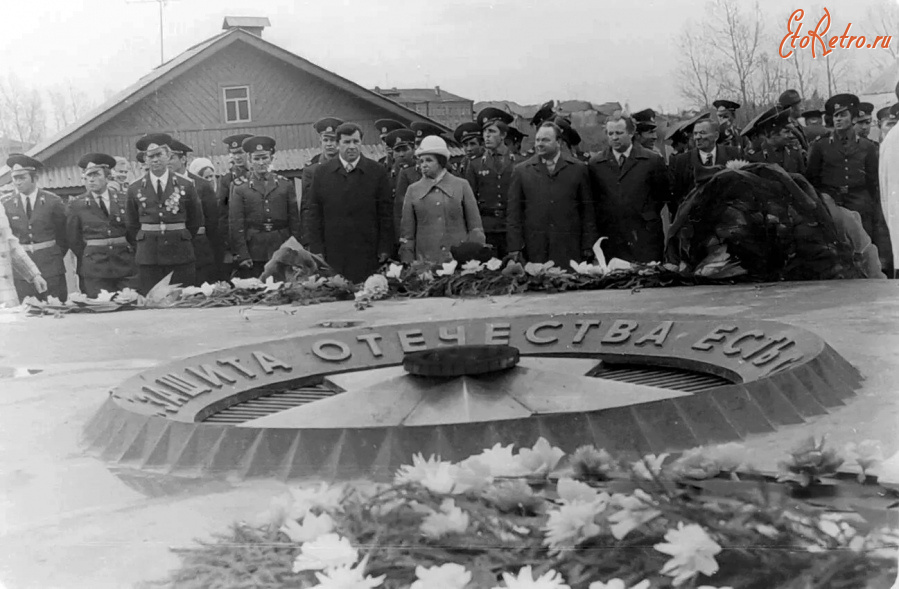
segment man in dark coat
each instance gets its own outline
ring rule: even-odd
[[[390,185],[384,166],[361,155],[362,130],[357,124],[345,123],[336,128],[339,151],[338,157],[321,165],[314,174],[308,212],[309,222],[310,251],[322,255],[335,271],[353,282],[362,282],[376,271],[379,265],[387,260],[395,246]]]
[[[303,169],[301,183],[301,192],[299,196],[300,206],[300,243],[308,248],[310,241],[310,230],[307,224],[309,217],[308,207],[311,200],[311,194],[314,174],[317,168],[329,160],[337,158],[338,154],[337,137],[335,131],[344,121],[333,117],[326,117],[316,122],[313,126],[320,139],[321,152],[312,158]]]
[[[783,110],[768,116],[757,122],[755,126],[765,139],[759,149],[750,154],[747,149],[747,160],[753,162],[776,164],[789,173],[805,174],[806,162],[801,150],[791,146],[795,139],[795,134],[791,127],[790,111]]]
[[[632,262],[662,261],[664,246],[664,235],[661,215],[663,207],[671,198],[668,175],[662,156],[632,140],[635,124],[629,117],[606,122],[606,131],[611,146],[592,158],[589,165],[598,233],[609,238],[602,246],[607,258],[615,257]]]
[[[378,163],[382,164],[389,173],[394,165],[394,160],[392,150],[388,144],[387,139],[388,134],[396,130],[407,129],[406,125],[398,121],[391,119],[380,119],[375,121],[375,126],[378,130],[381,143],[387,150],[386,155],[378,160]]]
[[[298,238],[300,231],[299,211],[293,181],[269,171],[275,149],[275,140],[265,135],[247,138],[243,144],[244,152],[250,156],[250,174],[245,182],[233,189],[229,203],[230,239],[241,278],[259,277],[274,253],[291,237]]]
[[[137,149],[145,152],[149,169],[148,173],[130,185],[127,193],[125,217],[128,232],[136,241],[136,262],[138,266],[138,281],[140,293],[145,294],[171,272],[171,284],[192,285],[196,277],[195,256],[192,241],[193,237],[204,223],[202,207],[193,185],[168,169],[171,137],[165,134],[150,134],[137,141]]]
[[[20,301],[28,296],[44,299],[48,296],[54,296],[62,301],[66,301],[68,290],[66,284],[63,257],[68,250],[65,207],[60,197],[37,187],[37,176],[43,165],[39,160],[20,154],[11,154],[6,162],[10,169],[15,192],[4,198],[2,203],[5,209],[12,232],[38,268],[47,285],[47,290],[40,294],[33,283],[20,279],[17,274],[13,279]]]
[[[891,237],[885,221],[879,193],[878,147],[875,143],[859,137],[853,128],[852,119],[856,116],[859,103],[858,97],[850,94],[838,94],[828,99],[825,105],[826,113],[833,118],[835,132],[828,138],[820,138],[812,144],[806,174],[808,179],[815,188],[832,196],[837,205],[858,212],[865,230],[878,250],[883,272],[892,277],[893,267]]]
[[[741,133],[741,129],[736,126],[736,111],[740,109],[741,104],[728,100],[720,99],[713,102],[716,112],[720,132],[718,137],[716,138],[717,142],[734,148],[741,149],[745,148],[745,141]]]
[[[125,222],[125,195],[111,187],[106,175],[116,166],[116,160],[107,154],[91,153],[82,157],[78,163],[87,189],[85,193],[72,198],[68,204],[67,215],[67,233],[69,246],[76,257],[82,290],[88,297],[95,298],[101,291],[116,292],[128,287],[136,287],[136,271],[133,238],[129,243]]]
[[[803,112],[802,116],[804,123],[803,133],[810,144],[820,137],[829,135],[831,131],[824,126],[823,122],[824,112],[818,109],[814,109]]]
[[[587,166],[572,156],[561,153],[562,131],[554,122],[543,122],[537,132],[535,142],[536,155],[515,167],[508,195],[508,251],[532,262],[543,263],[552,260],[557,267],[568,268],[572,260],[577,262],[589,257],[591,249],[597,238],[595,215],[590,189]]]
[[[217,233],[222,239],[222,246],[223,254],[219,261],[220,265],[219,275],[225,278],[229,278],[233,270],[232,255],[228,241],[229,221],[228,223],[229,201],[232,184],[243,182],[248,172],[247,165],[247,156],[242,150],[242,143],[251,134],[237,134],[225,138],[223,142],[227,147],[231,160],[231,169],[220,178],[216,194],[218,213],[218,222]]]
[[[466,177],[474,193],[479,209],[488,245],[493,246],[497,257],[502,258],[506,255],[507,235],[507,199],[514,166],[522,161],[509,152],[505,142],[509,126],[515,118],[509,113],[493,107],[487,107],[478,113],[476,122],[481,126],[485,149],[484,154],[479,158],[471,161],[467,166]]]
[[[192,148],[174,138],[171,143],[171,156],[168,168],[177,175],[192,183],[196,191],[202,207],[205,224],[199,228],[197,233],[192,240],[196,259],[196,274],[195,285],[199,286],[204,283],[212,284],[221,279],[228,279],[231,275],[221,275],[221,265],[218,261],[223,257],[224,253],[219,233],[218,221],[220,216],[215,190],[209,182],[197,175],[189,172],[187,168],[187,162],[188,154],[192,152]]]
[[[405,171],[415,166],[415,156],[413,150],[415,139],[415,134],[412,130],[403,128],[389,132],[385,140],[392,157],[393,166],[388,173],[391,191],[391,199],[393,203],[393,214],[395,231],[400,227],[405,195],[405,189],[402,194],[397,192],[397,185],[399,178]]]
[[[792,140],[790,147],[806,155],[809,148],[809,142],[798,120],[801,115],[802,96],[794,89],[788,89],[781,94],[778,100],[779,109],[788,113],[788,123],[786,127],[790,134]]]
[[[716,141],[719,135],[719,128],[717,124],[706,119],[695,124],[693,134],[696,147],[683,153],[673,156],[669,165],[671,180],[674,207],[671,211],[672,216],[680,204],[695,186],[696,170],[702,167],[709,168],[713,167],[722,168],[729,161],[741,158],[741,152],[738,148],[720,144],[716,145]]]

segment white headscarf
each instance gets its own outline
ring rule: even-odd
[[[210,159],[204,158],[196,158],[192,160],[188,167],[189,172],[199,176],[201,175],[201,171],[208,167],[213,169],[215,172],[215,168],[213,164]]]

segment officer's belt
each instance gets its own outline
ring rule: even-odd
[[[56,240],[49,240],[49,241],[27,244],[21,244],[24,250],[30,253],[41,250],[47,249],[56,246]]]
[[[271,223],[253,223],[249,224],[250,228],[259,230],[264,232],[268,232],[282,230],[288,228],[288,223],[283,222]]]
[[[128,244],[126,237],[122,236],[118,237],[109,238],[89,239],[85,239],[85,246],[110,246],[124,244]]]
[[[143,223],[140,230],[154,232],[160,232],[182,230],[186,229],[186,223],[173,223],[169,224],[163,223],[153,224],[147,223]]]

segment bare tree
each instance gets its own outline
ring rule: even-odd
[[[878,6],[869,8],[868,13],[868,19],[874,31],[879,35],[884,37],[891,36],[889,37],[899,36],[899,4],[894,0],[880,0]],[[896,44],[891,42],[885,48],[883,40],[876,43],[877,48],[885,50],[893,60],[899,60],[899,49]],[[891,39],[893,42],[897,39]]]
[[[683,30],[678,39],[680,54],[677,76],[680,94],[693,105],[700,108],[706,107],[711,103],[718,86],[718,67],[714,60],[708,40],[699,36],[696,32],[697,26],[695,22],[689,22],[684,25]]]
[[[74,87],[70,79],[63,84],[50,89],[47,92],[53,110],[53,114],[56,124],[56,130],[60,130],[77,121],[92,108],[93,104],[85,92]]]
[[[730,84],[737,90],[744,104],[751,104],[752,83],[753,77],[759,68],[761,50],[760,45],[763,38],[763,25],[757,0],[747,12],[742,11],[744,4],[735,0],[715,0],[710,9],[709,29],[712,33],[710,41],[725,65],[735,75],[735,80],[729,79]]]
[[[42,138],[45,130],[45,114],[43,102],[40,93],[35,89],[26,87],[15,75],[10,74],[0,80],[0,131],[6,136],[24,143],[36,143]]]

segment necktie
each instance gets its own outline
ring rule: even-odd
[[[347,164],[345,167],[346,171],[348,174],[352,172],[354,168],[355,167],[351,164]]]
[[[619,157],[619,166],[622,167],[623,167],[626,160],[626,155],[624,154],[620,154]]]
[[[108,209],[105,204],[103,198],[99,195],[95,195],[95,197],[99,206],[99,207],[105,216],[108,217],[109,215]]]
[[[704,153],[703,156],[703,163],[706,167],[707,166],[711,165],[712,158],[712,154],[710,153]]]
[[[30,219],[32,215],[33,210],[32,207],[31,199],[28,197],[23,195],[23,198],[25,202],[25,209],[27,217]]]
[[[157,189],[157,195],[159,199],[162,199],[163,195],[163,186],[160,178],[157,178],[157,186],[156,191]]]

